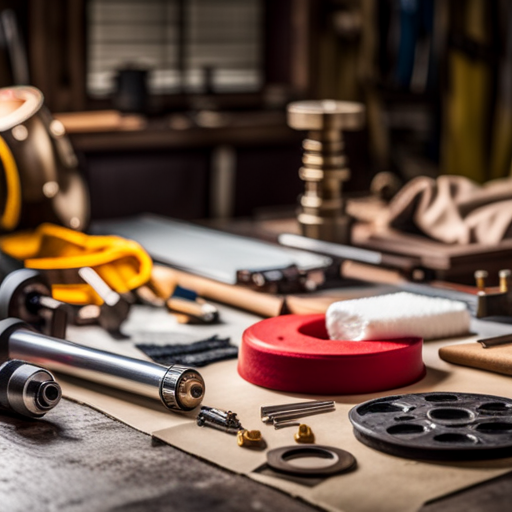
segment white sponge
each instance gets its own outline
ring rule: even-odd
[[[359,341],[364,340],[380,340],[414,336],[426,339],[433,339],[463,335],[469,332],[470,316],[465,303],[446,299],[429,297],[405,292],[398,293],[333,303],[328,309],[326,315],[326,326],[330,339]]]

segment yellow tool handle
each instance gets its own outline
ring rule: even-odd
[[[51,224],[42,224],[34,232],[9,235],[0,239],[0,249],[10,256],[23,261],[26,267],[41,270],[55,270],[78,269],[84,267],[92,267],[108,285],[118,293],[124,293],[139,287],[150,280],[152,268],[152,260],[143,248],[136,242],[115,236],[92,236]],[[66,302],[84,304],[98,304],[102,303],[92,288],[84,284],[54,283],[53,294],[56,299]]]

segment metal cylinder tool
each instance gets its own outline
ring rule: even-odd
[[[0,408],[12,412],[33,418],[40,418],[57,405],[61,397],[61,388],[49,371],[20,360],[10,360],[0,365]]]
[[[304,236],[333,242],[346,243],[350,242],[350,231],[352,220],[345,212],[345,203],[341,194],[342,183],[350,178],[350,170],[346,167],[347,161],[343,152],[344,146],[342,130],[360,130],[364,123],[365,107],[360,103],[329,100],[305,101],[294,102],[288,105],[288,124],[292,129],[309,131],[307,137],[303,142],[303,165],[300,169],[299,176],[305,183],[305,192],[300,199],[301,210],[297,218]]]
[[[205,390],[204,380],[198,372],[191,368],[175,365],[169,367],[79,345],[68,341],[47,336],[32,331],[29,326],[20,320],[11,318],[0,321],[0,352],[7,358],[17,358],[37,364],[56,371],[159,400],[167,408],[174,411],[190,411],[201,403]]]

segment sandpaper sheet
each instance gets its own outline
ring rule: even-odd
[[[415,461],[384,454],[363,445],[354,438],[347,411],[360,402],[380,396],[415,392],[442,391],[484,393],[512,397],[510,377],[449,364],[438,357],[438,349],[445,344],[454,344],[454,339],[427,343],[423,353],[428,375],[419,382],[404,388],[376,394],[330,397],[337,401],[336,412],[309,417],[306,421],[316,434],[316,443],[335,446],[350,451],[357,458],[358,466],[355,471],[329,478],[312,487],[299,484],[255,471],[266,461],[265,453],[238,447],[234,436],[196,425],[193,416],[168,413],[157,403],[120,392],[66,378],[62,381],[65,395],[88,404],[138,429],[199,457],[284,491],[328,510],[352,512],[388,511],[399,512],[415,511],[426,502],[512,470],[512,459],[469,463],[441,463]],[[259,406],[328,397],[322,397],[275,392],[249,384],[238,376],[235,361],[226,361],[200,369],[208,387],[204,404],[236,411],[245,428],[262,430],[269,449],[293,444],[294,428],[276,430],[260,422]],[[137,331],[142,327],[160,332],[164,328],[187,337],[198,329],[201,337],[214,334],[231,335],[234,343],[239,343],[243,329],[259,319],[255,316],[222,307],[224,324],[215,326],[185,326],[174,324],[172,319],[157,310],[135,310],[126,327],[127,331]],[[100,328],[73,329],[70,338],[105,349],[145,358],[127,341],[114,341],[99,329]],[[471,336],[456,341],[461,343],[472,341],[477,337]]]

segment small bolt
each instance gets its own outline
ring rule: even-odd
[[[478,289],[479,292],[485,292],[485,281],[488,276],[488,272],[485,270],[479,270],[475,271],[474,276],[476,281],[476,285]]]
[[[508,288],[510,277],[512,273],[510,269],[503,269],[499,271],[500,287],[500,292],[504,293],[508,292]]]
[[[311,429],[308,425],[302,423],[299,427],[298,431],[294,436],[295,441],[299,443],[314,443],[315,439],[315,437]]]

